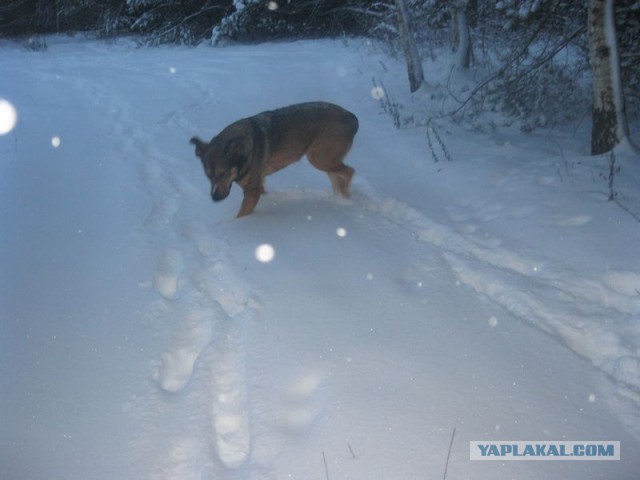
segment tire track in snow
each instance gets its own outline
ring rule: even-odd
[[[413,208],[393,198],[381,198],[365,180],[359,179],[354,200],[363,208],[378,214],[402,228],[410,230],[418,240],[439,247],[459,280],[524,321],[552,335],[577,354],[591,362],[594,366],[609,376],[621,387],[628,389],[629,397],[640,405],[640,342],[634,324],[640,311],[640,298],[629,288],[629,281],[640,286],[640,275],[629,272],[608,272],[597,278],[568,277],[557,271],[546,261],[533,259],[500,246],[479,244],[445,226],[432,221]],[[606,328],[611,321],[620,324],[616,329]],[[628,335],[623,338],[615,330],[628,331]]]

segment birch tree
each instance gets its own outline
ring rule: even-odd
[[[624,109],[624,104],[620,74],[620,68],[617,44],[615,20],[615,0],[588,0],[588,38],[590,63],[593,75],[592,138],[591,154],[595,155],[605,153],[611,150],[625,138],[628,138],[628,129]]]
[[[424,75],[421,62],[415,42],[412,34],[411,23],[408,8],[405,0],[395,0],[400,38],[401,45],[405,55],[411,92],[416,92],[424,80]]]
[[[471,55],[471,39],[467,11],[469,0],[455,0],[450,4],[452,23],[453,40],[455,56],[454,63],[456,67],[463,69],[468,69],[470,65]]]

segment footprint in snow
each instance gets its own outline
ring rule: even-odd
[[[156,273],[153,280],[153,288],[166,299],[171,300],[176,298],[179,286],[179,277],[183,270],[184,264],[182,254],[177,250],[173,249],[165,252],[162,257],[158,265]]]
[[[209,258],[207,257],[223,258],[228,250],[228,245],[214,237],[211,232],[206,229],[200,222],[188,221],[181,226],[181,232],[184,236],[192,241],[196,249],[202,257]]]
[[[176,336],[172,346],[161,355],[160,364],[153,377],[165,391],[174,392],[181,390],[188,382],[192,375],[195,363],[205,346],[212,341],[213,329],[210,312],[202,308],[191,312],[185,320],[183,328]]]
[[[244,283],[226,264],[225,260],[215,260],[212,265],[193,273],[191,278],[197,290],[205,294],[210,298],[218,303],[229,317],[235,317],[241,313],[249,306],[256,306],[251,301],[248,289]]]
[[[321,373],[316,371],[311,371],[303,375],[286,389],[281,408],[278,417],[282,427],[286,430],[293,432],[298,432],[310,428],[324,412],[322,388],[325,376]]]
[[[532,206],[524,206],[520,207],[516,207],[509,210],[509,217],[515,219],[522,219],[527,217],[534,213],[536,209]]]
[[[247,346],[246,329],[252,318],[253,312],[250,308],[233,320],[225,324],[226,330],[216,346],[216,352],[214,360],[210,364],[212,396],[211,413],[212,433],[212,442],[219,460],[228,468],[236,469],[242,466],[249,458],[251,454],[251,443],[250,414],[248,406],[248,392],[246,346]]]
[[[556,226],[567,227],[578,227],[586,224],[591,221],[591,217],[588,215],[577,215],[573,216],[554,216],[554,223]]]
[[[605,285],[615,292],[629,297],[639,303],[640,303],[640,274],[632,271],[610,270],[605,273],[602,278]]]
[[[144,222],[145,226],[150,227],[163,227],[170,223],[177,212],[179,207],[176,195],[171,196],[156,200],[151,209]]]

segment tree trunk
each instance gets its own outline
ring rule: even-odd
[[[405,0],[395,0],[397,13],[400,39],[406,59],[411,93],[415,92],[420,86],[424,79],[424,75],[421,62],[419,56],[415,42],[412,35],[411,24],[407,6]]]
[[[620,70],[617,46],[615,18],[615,0],[589,0],[588,7],[588,33],[590,62],[593,74],[592,139],[591,155],[596,155],[608,152],[629,135],[624,110],[624,103],[620,75]]]
[[[462,69],[468,69],[470,65],[471,53],[471,43],[469,25],[467,11],[469,0],[457,0],[451,3],[451,15],[453,38],[455,57],[455,66]]]

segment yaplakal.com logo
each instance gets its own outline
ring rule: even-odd
[[[502,461],[509,460],[620,460],[620,441],[470,441],[470,460],[498,460]]]

